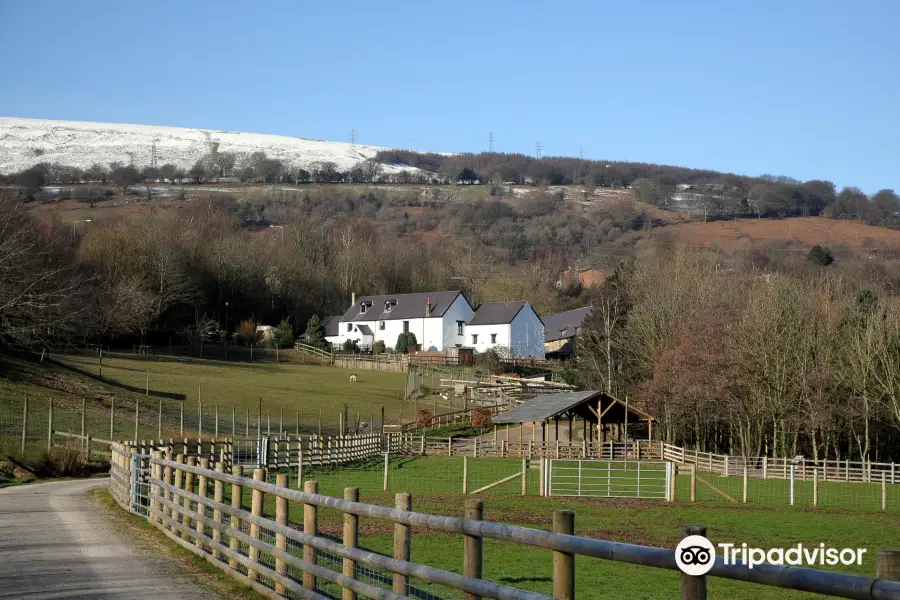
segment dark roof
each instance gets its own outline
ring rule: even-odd
[[[338,336],[340,332],[339,327],[340,323],[339,322],[340,316],[327,316],[323,318],[323,326],[325,331],[325,335],[329,337]]]
[[[373,333],[371,329],[368,325],[359,325],[355,327],[358,331],[364,335],[370,336],[374,334]]]
[[[545,342],[571,338],[575,336],[581,327],[584,320],[591,314],[593,307],[589,306],[563,312],[544,316],[543,319],[545,327]]]
[[[461,293],[460,291],[444,291],[404,294],[398,294],[358,297],[354,305],[349,308],[340,318],[341,322],[354,321],[374,321],[425,318],[425,305],[429,297],[432,304],[431,317],[441,317]],[[388,313],[384,307],[387,301],[395,302]],[[366,313],[361,313],[361,307],[365,302],[367,306]]]
[[[597,418],[593,411],[596,410],[595,399],[605,408],[611,409],[603,418],[606,423],[624,422],[625,403],[603,391],[583,391],[579,392],[564,392],[539,395],[494,417],[492,422],[497,424],[539,422],[568,413],[573,414],[592,422],[597,422]],[[628,410],[632,421],[654,419],[650,414],[629,405]]]
[[[527,302],[521,301],[514,302],[488,302],[480,304],[467,324],[474,325],[509,324],[523,308]]]

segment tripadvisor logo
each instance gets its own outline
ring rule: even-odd
[[[756,566],[767,564],[779,566],[788,565],[796,566],[805,564],[810,566],[861,565],[866,548],[845,548],[841,549],[826,547],[824,543],[811,547],[805,547],[801,544],[787,548],[771,548],[767,550],[751,547],[746,544],[720,543],[716,545],[722,550],[723,562],[725,566],[740,565],[752,569]],[[683,573],[693,576],[701,576],[709,572],[715,564],[716,553],[714,545],[705,536],[691,535],[682,539],[676,548],[675,555],[676,564]]]

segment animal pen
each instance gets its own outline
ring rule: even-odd
[[[320,494],[317,480],[303,480],[302,491],[288,488],[288,474],[277,473],[274,483],[267,481],[264,468],[253,469],[251,478],[239,464],[229,470],[214,447],[145,446],[139,450],[119,443],[112,445],[110,490],[118,503],[128,511],[142,516],[171,540],[269,598],[371,598],[395,600],[406,598],[477,598],[539,600],[590,597],[590,590],[576,590],[576,556],[581,569],[590,568],[592,558],[676,571],[675,551],[668,549],[577,536],[574,512],[560,509],[547,516],[552,528],[548,531],[484,520],[485,501],[473,497],[463,501],[464,517],[451,517],[413,511],[413,496],[405,492],[396,493],[392,507],[360,502],[358,486],[346,487],[340,497]],[[716,577],[848,598],[900,598],[900,582],[885,579],[900,563],[900,553],[891,551],[879,553],[879,578],[797,567],[727,565],[719,558],[707,576],[681,575],[681,598],[705,598],[707,586],[715,588]],[[545,559],[552,568],[552,596],[485,579],[486,550],[484,539],[511,545],[546,552]],[[454,536],[462,548],[462,565],[454,570],[412,561],[411,549],[415,542],[415,532],[440,532]],[[360,542],[360,518],[393,525],[393,550],[377,553]],[[330,510],[342,515],[343,530],[338,539],[320,531],[320,518]],[[705,533],[705,527],[687,527],[681,535]]]

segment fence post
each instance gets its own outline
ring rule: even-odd
[[[693,463],[690,467],[690,500],[693,504],[696,500],[696,477],[697,465]]]
[[[462,493],[467,495],[468,471],[468,456],[464,455],[463,458],[463,464],[462,487]]]
[[[900,581],[900,550],[886,550],[878,552],[876,559],[876,574],[877,578],[890,581]]]
[[[465,535],[464,540],[464,576],[478,579],[482,579],[483,569],[483,560],[482,537],[469,535]],[[484,504],[482,500],[478,499],[467,499],[465,502],[465,518],[471,520],[482,521],[484,512]],[[462,595],[464,600],[480,600],[480,596],[466,592]]]
[[[275,503],[275,519],[277,525],[288,526],[288,514],[289,509],[287,499],[280,496],[276,496]],[[287,547],[287,538],[282,534],[276,532],[275,541],[276,548],[286,551]],[[276,486],[283,488],[289,488],[288,474],[278,474],[276,477]],[[286,566],[283,560],[276,558],[275,565],[275,570],[278,575],[286,576],[287,572]],[[285,589],[283,585],[276,583],[275,588],[276,594],[284,595]]]
[[[574,554],[554,551],[553,556],[553,597],[558,600],[575,600],[575,565]],[[566,510],[553,511],[552,528],[553,533],[561,534],[574,535],[574,512]]]
[[[184,489],[183,483],[184,477],[184,471],[176,466],[174,473],[174,487],[179,490]],[[171,519],[176,522],[179,520],[179,514],[175,508],[172,508],[170,514]],[[173,504],[180,505],[181,503],[181,497],[173,492],[171,500],[172,500]],[[184,454],[179,453],[175,458],[177,464],[184,464]],[[180,531],[173,529],[173,533],[179,537],[183,537]]]
[[[23,419],[22,424],[21,451],[23,455],[25,453],[27,430],[28,402],[28,396],[24,396]]]
[[[524,496],[527,494],[527,470],[528,466],[527,462],[527,458],[523,457],[522,460],[521,490],[521,495]]]
[[[763,480],[767,480],[767,465],[768,459],[765,455],[763,458],[763,463],[762,476]]]
[[[151,483],[150,490],[150,509],[149,518],[151,522],[159,522],[161,519],[153,514],[160,509],[160,504],[158,500],[160,490],[159,485],[155,483]],[[161,474],[161,466],[157,464],[151,463],[151,474],[154,479],[162,479]],[[163,452],[158,450],[152,453],[153,459],[161,460],[163,457]]]
[[[189,472],[185,471],[184,476],[184,490],[188,492],[193,492],[194,474]],[[189,528],[190,524],[190,516],[185,512],[182,516],[182,524],[185,528]],[[189,511],[191,507],[191,502],[189,498],[183,496],[181,505]],[[186,458],[188,466],[195,466],[197,457],[195,456],[190,456]],[[185,539],[190,541],[190,537],[185,533]]]
[[[54,402],[52,396],[49,401],[48,426],[48,450],[52,449],[53,441],[53,414]]]
[[[697,576],[692,576],[682,572],[681,591],[683,600],[705,600],[707,596],[707,583],[705,575]],[[687,525],[682,528],[682,538],[694,535],[706,536],[706,526]]]
[[[164,469],[162,477],[164,483],[171,486],[173,483],[173,468],[167,465]],[[168,461],[173,461],[174,455],[171,446],[165,450],[165,459]],[[165,489],[162,495],[165,498],[174,502],[174,493]],[[163,516],[171,516],[171,509],[165,506],[161,506],[161,509]],[[165,529],[172,529],[169,525],[165,523]],[[163,522],[162,517],[159,522]]]
[[[233,483],[231,489],[231,507],[240,510],[242,505],[242,496],[243,490],[241,485]],[[229,546],[232,551],[239,552],[239,540],[233,536],[229,536]],[[240,530],[240,517],[232,515],[230,525],[233,530]],[[243,466],[232,466],[232,474],[237,477],[243,477]],[[229,558],[229,568],[236,569],[239,563],[233,558]]]
[[[669,501],[675,502],[676,498],[676,483],[677,473],[679,465],[677,463],[671,462],[671,475],[669,479],[670,488],[669,493]]]
[[[262,516],[264,500],[264,494],[261,490],[253,489],[251,503],[251,515],[258,517]],[[259,561],[259,549],[251,544],[248,550],[248,557],[250,561],[255,563]],[[265,469],[258,468],[253,470],[253,479],[260,482],[265,481]],[[252,523],[250,525],[250,537],[254,539],[260,539],[260,526]],[[252,581],[257,581],[258,575],[256,571],[248,569],[247,577]]]
[[[214,482],[214,496],[213,498],[215,503],[222,503],[224,494],[224,483],[217,477]],[[221,531],[218,529],[213,529],[212,534],[213,541],[217,543],[221,543]],[[216,508],[213,512],[213,518],[217,524],[222,522],[222,512]],[[216,473],[224,474],[224,461],[219,461],[215,466]],[[217,549],[212,551],[213,557],[217,559],[220,558],[220,553]]]
[[[298,461],[297,480],[298,489],[302,490],[303,482],[303,453],[302,438],[298,438]]]
[[[304,504],[304,515],[303,532],[308,535],[313,536],[317,536],[317,506],[310,504]],[[312,564],[316,564],[316,551],[314,547],[309,545],[303,545],[303,560],[308,563]],[[303,584],[306,589],[314,590],[316,586],[316,577],[310,573],[303,572]],[[318,494],[318,484],[316,480],[305,481],[303,490],[305,493],[314,494]]]
[[[545,473],[544,458],[539,458],[539,496],[543,497],[545,494],[545,481],[544,483]]]
[[[886,474],[882,471],[881,478],[881,507],[882,511],[886,511],[887,506],[886,483]]]
[[[452,456],[452,436],[449,436],[448,439],[448,456]]]
[[[135,404],[136,402],[135,411],[135,433],[134,438],[136,442],[139,438],[139,398],[135,396]],[[82,423],[84,423],[84,416],[82,419]],[[82,435],[84,435],[84,431],[82,431]]]
[[[813,472],[813,505],[815,508],[818,504],[818,469],[814,467]]]
[[[410,557],[411,539],[410,535],[411,531],[410,526],[398,523],[394,524],[394,532],[393,558],[405,561],[409,561]],[[395,573],[393,575],[392,592],[406,597],[407,593],[408,576]],[[395,495],[395,507],[400,510],[410,511],[412,507],[411,496],[408,492],[402,492]]]
[[[790,492],[790,504],[792,507],[795,503],[795,467],[792,463],[789,470]]]
[[[724,462],[723,469],[725,478],[729,475],[729,457],[728,455],[724,455]]]
[[[389,483],[389,452],[385,452],[384,455],[383,485],[383,491],[387,491]]]
[[[345,547],[354,548],[358,548],[359,523],[359,519],[357,515],[349,513],[344,513],[343,518],[343,538],[342,542]],[[343,558],[343,575],[352,579],[356,579],[357,573],[356,562],[347,558]],[[351,502],[359,502],[359,488],[353,487],[349,487],[344,489],[344,500]],[[356,600],[357,596],[356,592],[345,588],[342,593],[344,600]]]
[[[743,477],[742,500],[743,503],[747,503],[748,493],[748,469],[746,463],[743,468]]]
[[[198,495],[204,498],[208,498],[208,477],[200,474],[199,479]],[[205,534],[205,527],[204,522],[198,519],[196,523],[196,530],[199,535],[196,544],[201,550],[204,546],[202,538]],[[203,457],[199,462],[202,469],[209,469],[211,459]],[[198,502],[197,512],[204,516],[207,516],[205,504]]]

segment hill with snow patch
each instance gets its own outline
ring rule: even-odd
[[[219,152],[232,152],[240,156],[260,151],[287,164],[305,168],[316,162],[334,162],[340,172],[348,170],[361,161],[375,156],[382,147],[263,134],[158,126],[0,117],[0,173],[6,174],[20,171],[40,162],[58,163],[84,169],[95,163],[106,165],[112,162],[131,163],[139,167],[151,164],[152,149],[155,140],[158,166],[169,162],[187,170],[216,145]],[[385,165],[384,173],[419,170],[405,165]]]

